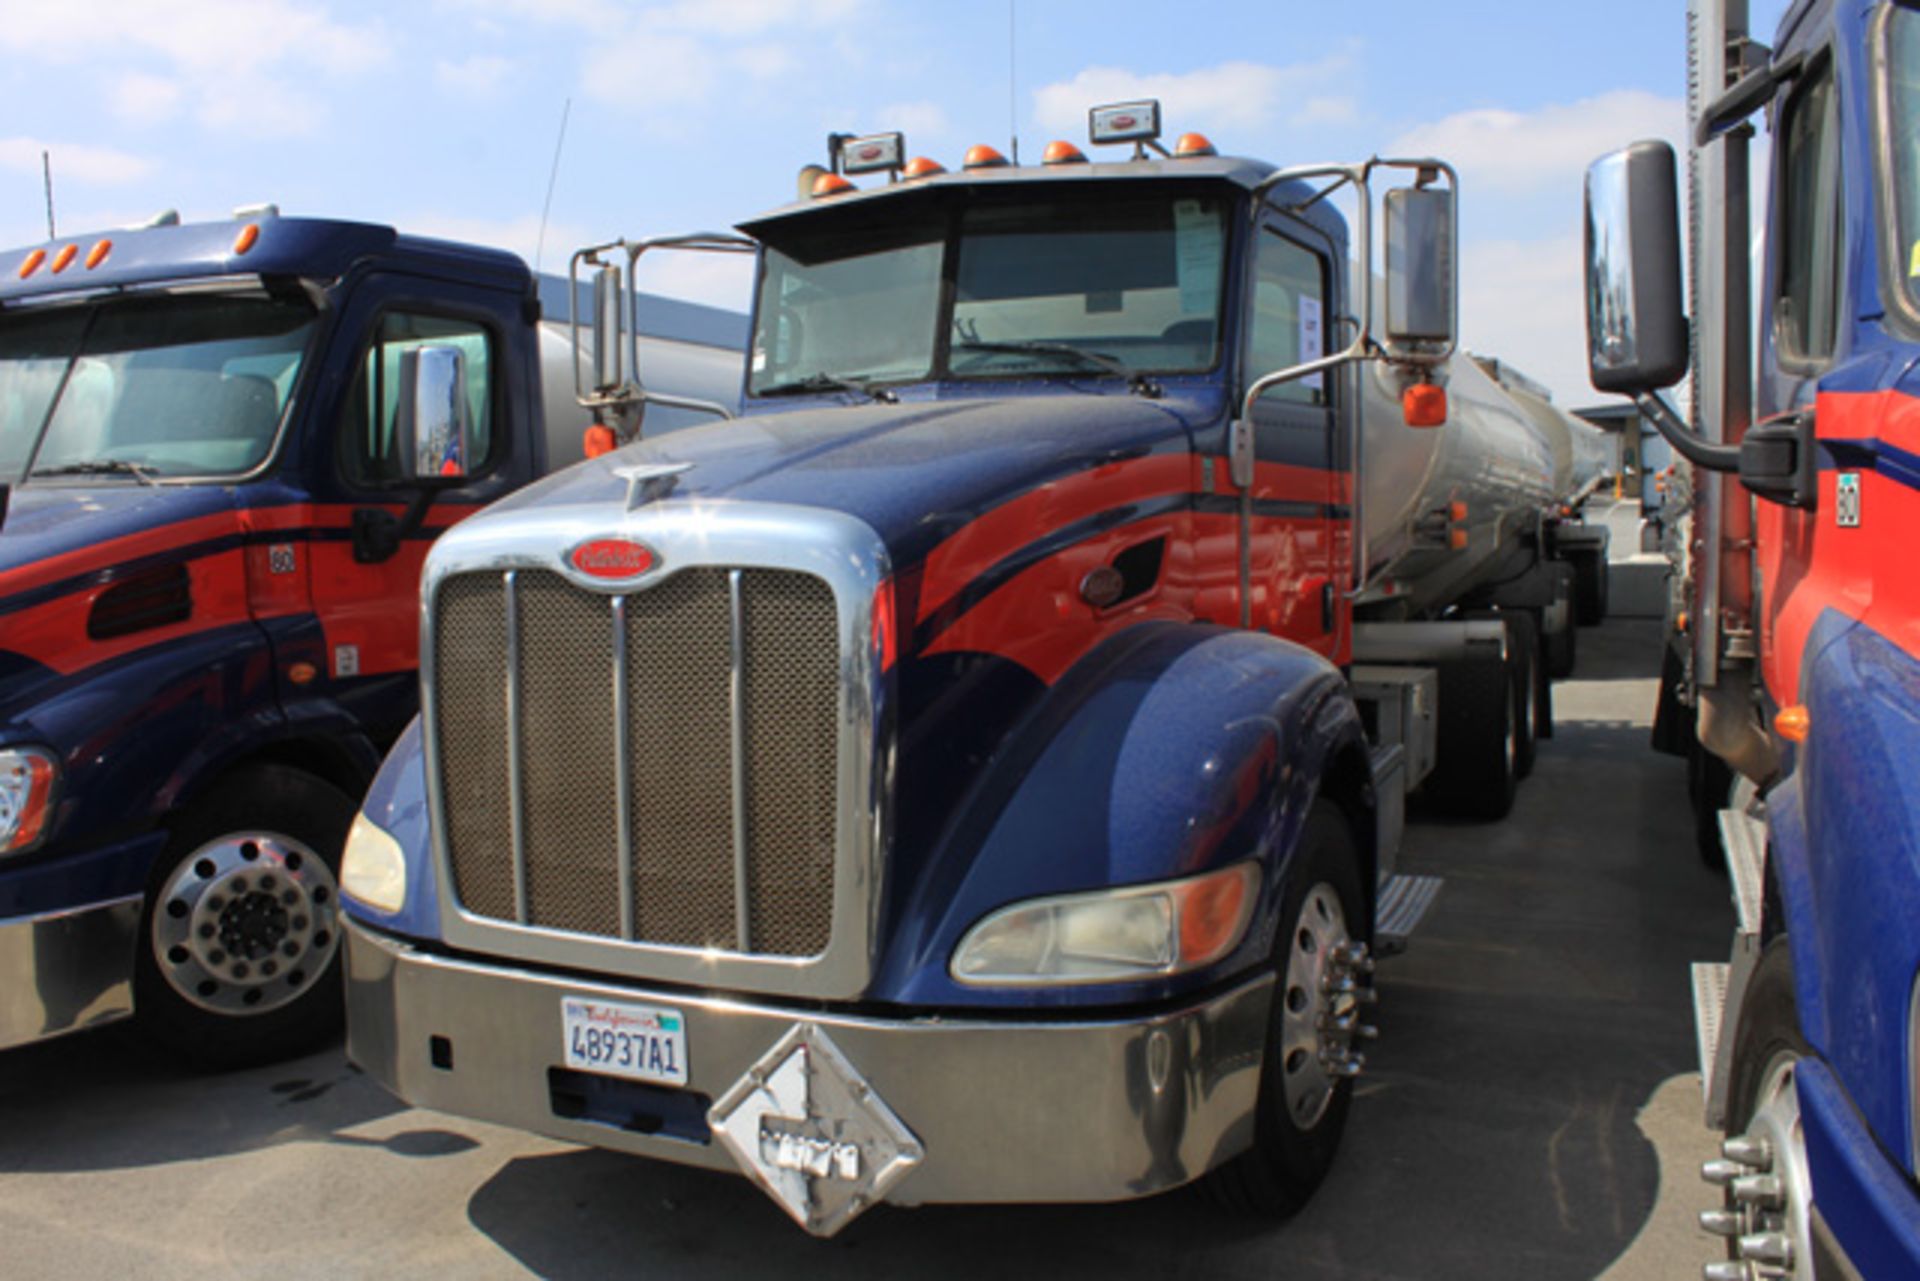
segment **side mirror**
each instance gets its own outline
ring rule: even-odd
[[[1455,249],[1454,194],[1450,188],[1410,187],[1392,189],[1384,195],[1386,311],[1384,333],[1389,358],[1423,363],[1421,348],[1430,346],[1450,350],[1455,340],[1457,263]]]
[[[469,413],[464,353],[454,346],[423,346],[401,351],[399,360],[396,444],[405,479],[413,481],[465,477],[476,460],[474,433]]]
[[[1681,298],[1682,285],[1674,152],[1665,141],[1643,141],[1600,158],[1588,170],[1585,198],[1585,256],[1590,377],[1596,390],[1633,396],[1672,386],[1686,373],[1689,363],[1689,339]]]
[[[594,327],[592,337],[592,365],[594,373],[594,391],[602,393],[612,392],[621,388],[625,380],[623,365],[625,308],[621,269],[616,265],[607,265],[595,272],[593,282]]]

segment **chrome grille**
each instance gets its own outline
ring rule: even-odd
[[[476,915],[576,934],[779,956],[816,956],[827,948],[832,920],[838,744],[839,624],[832,590],[819,577],[786,570],[697,567],[622,597],[587,591],[546,570],[456,574],[442,582],[435,597],[433,709],[453,889],[461,905]]]

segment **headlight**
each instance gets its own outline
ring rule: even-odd
[[[341,890],[365,905],[387,914],[398,913],[404,905],[406,896],[406,870],[403,852],[394,837],[370,820],[363,812],[356,815],[348,836],[342,861]]]
[[[23,852],[37,844],[46,832],[59,769],[52,754],[37,748],[14,748],[0,751],[0,854]]]
[[[970,929],[956,950],[949,969],[955,981],[972,986],[1024,986],[1099,983],[1176,974],[1208,964],[1227,954],[1242,940],[1251,916],[1260,880],[1258,864],[1247,862],[1216,872],[1177,881],[1033,900],[997,910]]]

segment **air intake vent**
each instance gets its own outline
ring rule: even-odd
[[[90,640],[107,640],[185,621],[192,613],[191,582],[187,566],[183,563],[137,574],[111,586],[96,599],[89,617],[87,630]]]

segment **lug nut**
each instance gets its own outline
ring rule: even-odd
[[[1376,1026],[1361,1024],[1354,1028],[1353,1035],[1360,1040],[1376,1040],[1379,1035],[1379,1030]]]
[[[1740,1237],[1734,1249],[1742,1259],[1783,1267],[1791,1267],[1794,1253],[1791,1239],[1783,1232],[1766,1232],[1750,1234]]]
[[[1780,1178],[1769,1174],[1752,1174],[1734,1178],[1728,1186],[1735,1202],[1768,1210],[1780,1209],[1784,1204],[1784,1190]]]
[[[1724,1187],[1745,1173],[1745,1168],[1738,1163],[1722,1159],[1706,1161],[1701,1168],[1701,1176],[1704,1181],[1710,1184]]]
[[[1741,1235],[1746,1225],[1744,1218],[1739,1212],[1725,1209],[1700,1211],[1698,1218],[1699,1225],[1705,1232],[1719,1237],[1730,1238]]]
[[[1756,1281],[1757,1274],[1751,1264],[1743,1261],[1720,1261],[1706,1264],[1703,1269],[1703,1281]]]
[[[1772,1169],[1773,1155],[1770,1144],[1763,1138],[1743,1135],[1725,1140],[1722,1145],[1723,1156],[1742,1165],[1764,1172]]]

